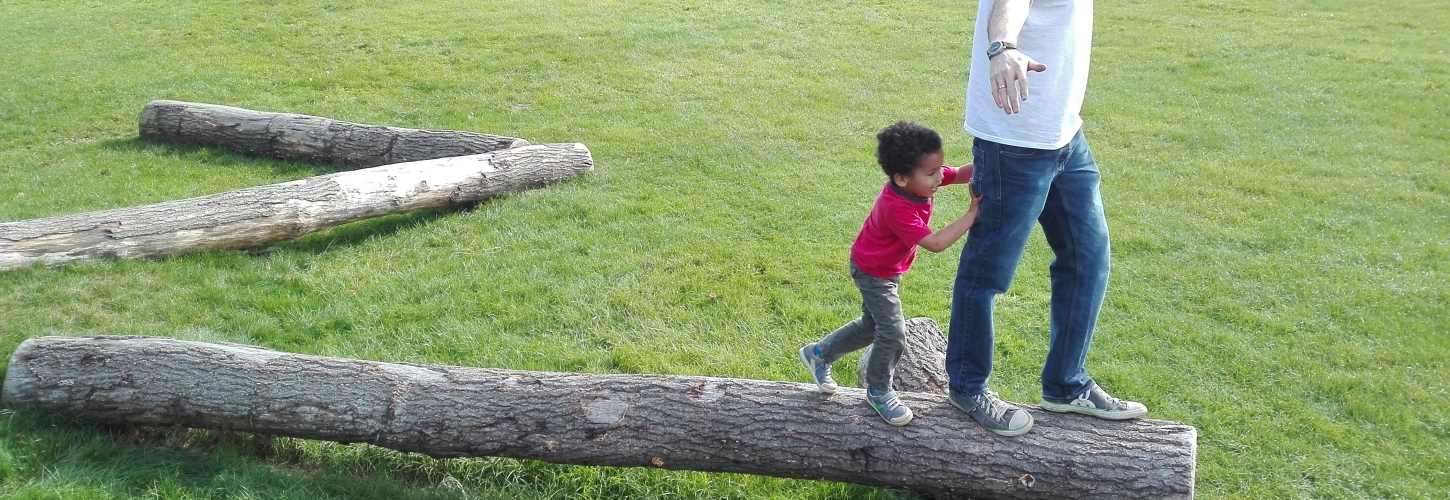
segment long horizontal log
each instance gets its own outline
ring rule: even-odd
[[[211,104],[164,100],[156,100],[147,104],[140,113],[139,132],[142,139],[192,145],[219,147],[254,156],[340,164],[352,167],[366,167],[447,157],[479,154],[529,145],[528,141],[519,138],[453,130],[426,130],[361,124],[308,115],[268,112]]]
[[[1191,498],[1193,491],[1195,428],[1158,420],[1107,421],[1039,411],[1033,433],[1009,439],[985,432],[938,394],[902,393],[902,399],[916,411],[916,420],[903,428],[888,426],[863,401],[863,390],[848,387],[826,396],[809,384],[695,376],[574,374],[380,362],[291,354],[243,345],[193,342],[151,337],[42,337],[25,340],[12,355],[0,398],[6,406],[52,409],[101,424],[207,428],[344,442],[360,442],[438,457],[499,456],[571,464],[678,469],[838,481],[985,498]]]
[[[38,264],[57,265],[77,260],[107,258],[156,258],[207,250],[248,248],[275,241],[284,240],[353,221],[429,208],[467,204],[549,184],[593,170],[593,158],[583,143],[528,146],[479,155],[444,158],[375,167],[161,203],[62,216],[0,223],[0,272]]]

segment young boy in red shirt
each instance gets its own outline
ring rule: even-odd
[[[974,197],[967,212],[941,230],[934,233],[929,227],[933,196],[940,185],[969,183],[974,168],[971,164],[956,168],[943,165],[944,154],[940,137],[934,130],[903,120],[878,133],[877,161],[888,178],[851,249],[850,273],[863,298],[862,316],[839,328],[821,340],[801,348],[798,355],[823,393],[834,393],[838,386],[831,376],[829,365],[845,355],[870,345],[872,349],[866,372],[868,403],[890,424],[898,426],[909,424],[913,417],[911,410],[900,403],[892,387],[892,371],[904,348],[905,326],[898,291],[902,274],[910,268],[919,246],[935,253],[945,250],[963,236],[977,219],[981,197]]]

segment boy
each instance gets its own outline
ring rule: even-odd
[[[939,232],[929,229],[933,196],[940,185],[970,182],[973,165],[956,168],[942,165],[944,154],[940,137],[934,130],[903,120],[878,133],[877,161],[888,178],[851,249],[850,272],[863,298],[861,317],[841,327],[817,342],[804,346],[799,352],[800,359],[821,391],[830,395],[838,388],[830,373],[830,364],[851,352],[870,346],[872,350],[867,369],[867,401],[890,425],[903,426],[913,419],[912,411],[900,403],[892,387],[892,371],[904,348],[905,326],[898,292],[901,276],[913,263],[917,245],[934,253],[944,251],[965,234],[977,218],[981,197],[974,197],[967,212]]]

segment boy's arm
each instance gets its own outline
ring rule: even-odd
[[[920,240],[918,245],[934,253],[938,253],[950,247],[970,229],[976,220],[980,210],[981,196],[975,196],[967,212],[944,228]]]
[[[955,176],[951,184],[969,184],[974,173],[974,163],[968,163],[968,164],[955,168]]]

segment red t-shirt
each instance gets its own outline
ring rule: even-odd
[[[884,186],[851,249],[851,257],[860,270],[874,276],[888,278],[902,274],[908,270],[914,260],[920,240],[934,233],[928,226],[932,210],[932,199],[917,198],[894,189],[894,184],[888,181]],[[958,179],[957,169],[949,166],[943,166],[943,185],[970,182],[969,178]]]

